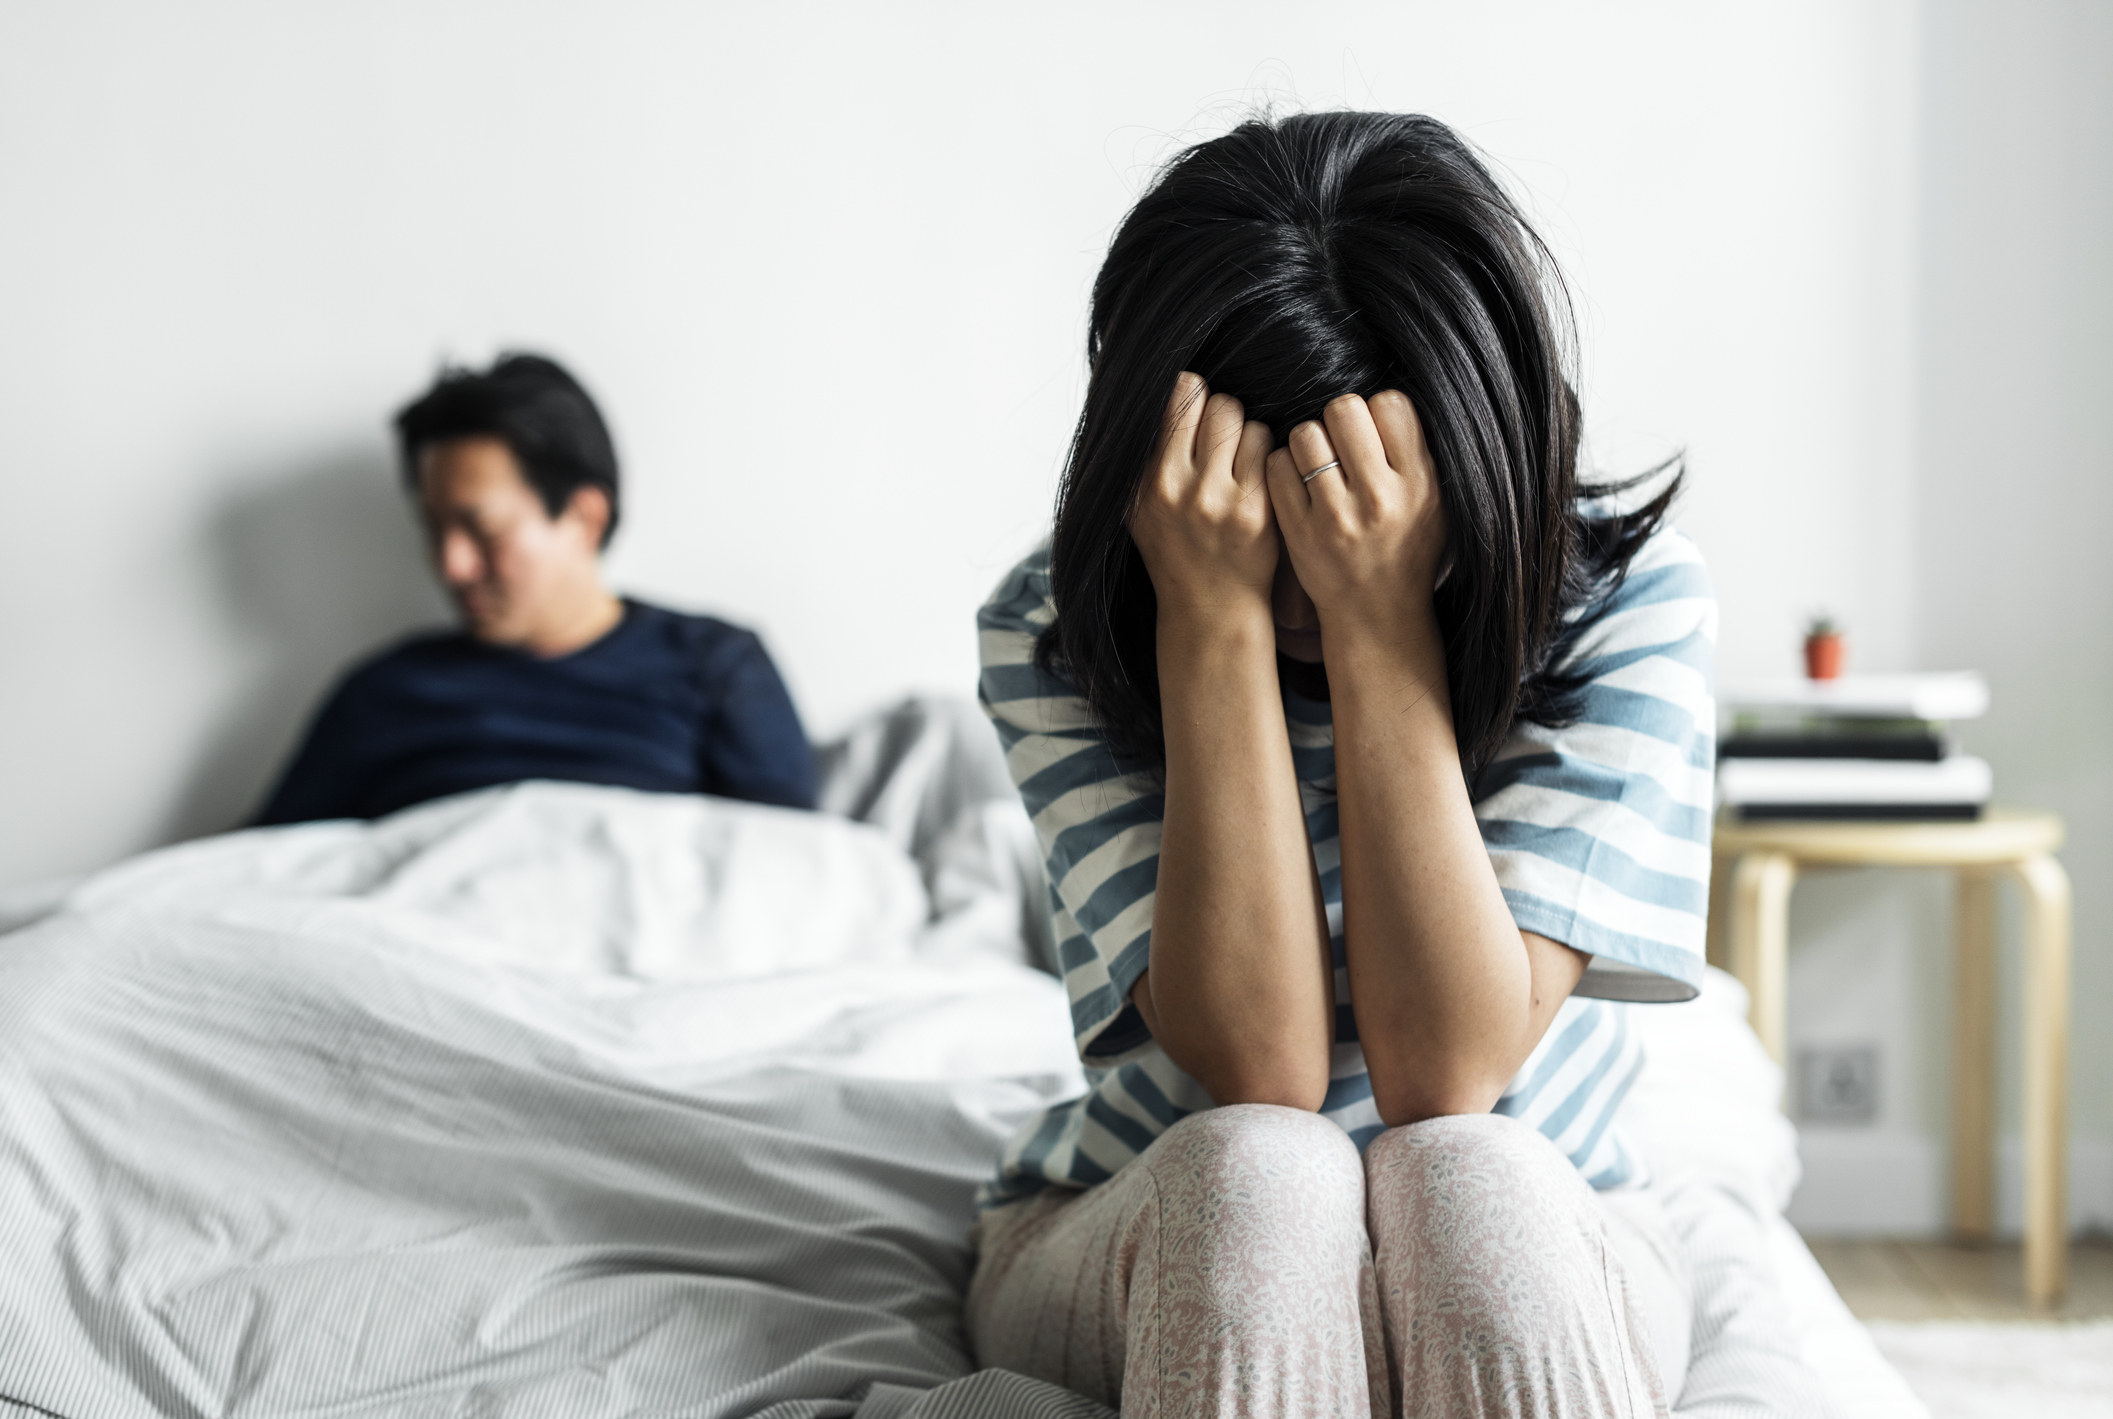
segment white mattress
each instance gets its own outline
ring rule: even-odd
[[[1622,1125],[1651,1163],[1698,1282],[1696,1370],[1714,1364],[1718,1406],[1677,1405],[1676,1412],[1696,1418],[1798,1412],[1776,1400],[1777,1355],[1794,1355],[1818,1375],[1825,1403],[1836,1414],[1861,1419],[1928,1419],[1928,1410],[1882,1357],[1782,1214],[1800,1177],[1795,1130],[1779,1109],[1784,1078],[1746,1022],[1747,994],[1735,979],[1712,967],[1697,998],[1686,1004],[1631,1007],[1630,1021],[1645,1045],[1647,1062],[1623,1110]],[[1713,1328],[1722,1330],[1713,1356],[1704,1344]]]
[[[0,919],[0,1399],[58,1414],[668,1414],[786,1419],[1079,1419],[1105,1411],[1047,1386],[972,1368],[958,1319],[971,1193],[1017,1120],[1081,1085],[1061,985],[1025,963],[1031,841],[963,718],[924,710],[838,753],[834,800],[881,826],[708,800],[530,784],[430,805],[376,825],[330,824],[239,834],[148,855]],[[1718,976],[1695,1005],[1637,1008],[1650,1056],[1630,1124],[1726,1277],[1717,1298],[1758,1328],[1727,1330],[1719,1361],[1789,1345],[1820,1370],[1841,1414],[1922,1416],[1778,1214],[1796,1171],[1776,1075],[1743,1023],[1736,985]]]
[[[1883,1419],[1929,1419],[1929,1410],[1880,1352],[1868,1331],[1854,1318],[1799,1235],[1779,1213],[1767,1221],[1768,1249],[1805,1359],[1820,1373],[1830,1398],[1842,1414]]]

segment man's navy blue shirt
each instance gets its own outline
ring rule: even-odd
[[[549,659],[485,643],[461,632],[413,639],[353,669],[335,690],[260,816],[260,824],[378,816],[450,794],[529,779],[553,779],[667,792],[702,793],[801,808],[813,808],[817,783],[813,754],[782,680],[755,634],[709,617],[687,615],[627,599],[620,624],[581,650]]]

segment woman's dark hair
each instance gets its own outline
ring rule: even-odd
[[[592,484],[607,495],[611,514],[601,540],[605,546],[617,526],[619,509],[618,464],[610,434],[593,400],[570,373],[550,358],[526,353],[507,353],[484,372],[456,367],[444,367],[430,388],[395,416],[404,477],[409,486],[417,488],[419,452],[430,444],[468,437],[497,437],[505,442],[552,518],[560,515],[578,489]]]
[[[1088,389],[1059,494],[1050,568],[1056,619],[1038,641],[1037,662],[1070,677],[1121,754],[1149,768],[1165,761],[1155,656],[1155,592],[1127,524],[1177,374],[1192,370],[1271,428],[1278,443],[1337,395],[1399,389],[1414,403],[1438,473],[1450,530],[1452,570],[1436,594],[1459,751],[1470,774],[1486,764],[1518,718],[1559,725],[1577,718],[1584,680],[1558,670],[1565,652],[1662,519],[1681,482],[1677,465],[1658,495],[1629,513],[1595,511],[1590,502],[1635,484],[1580,486],[1569,302],[1550,253],[1469,146],[1442,123],[1420,115],[1332,112],[1251,121],[1176,156],[1122,223],[1092,291]]]

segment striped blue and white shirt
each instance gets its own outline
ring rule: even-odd
[[[1711,671],[1717,612],[1706,570],[1692,542],[1665,528],[1640,549],[1624,582],[1580,636],[1567,663],[1587,676],[1581,720],[1560,730],[1522,722],[1472,786],[1475,813],[1516,924],[1593,956],[1581,982],[1495,1107],[1543,1131],[1599,1189],[1636,1181],[1641,1173],[1614,1121],[1643,1057],[1620,1002],[1684,1000],[1695,994],[1703,972],[1715,718]],[[980,612],[981,700],[999,734],[1046,859],[1054,933],[1089,1092],[1034,1119],[1008,1143],[987,1206],[1057,1185],[1086,1188],[1105,1180],[1181,1118],[1213,1103],[1155,1042],[1128,994],[1148,965],[1164,798],[1151,776],[1125,774],[1076,689],[1033,665],[1035,638],[1053,619],[1046,544],[1009,572]],[[1284,689],[1283,700],[1303,806],[1324,897],[1335,965],[1337,1034],[1323,1112],[1363,1147],[1383,1130],[1357,1041],[1345,962],[1334,760],[1329,706]]]

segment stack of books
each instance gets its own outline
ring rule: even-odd
[[[1727,690],[1718,751],[1719,802],[1743,819],[1968,820],[1979,818],[1989,799],[1993,777],[1986,761],[1954,751],[1946,726],[1985,714],[1989,698],[1986,682],[1973,672],[1788,680]]]

